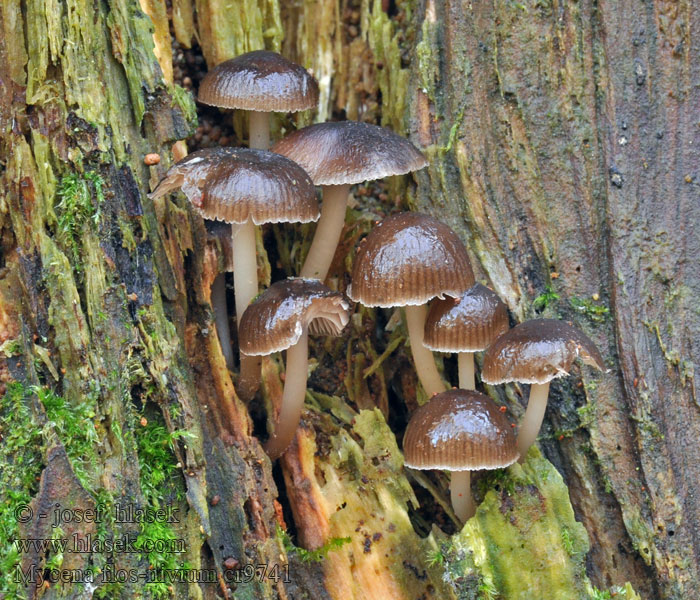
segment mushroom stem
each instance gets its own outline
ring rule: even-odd
[[[451,500],[453,509],[458,518],[464,523],[475,514],[475,508],[470,487],[470,470],[464,470],[462,471],[455,471],[451,472],[450,490],[451,494]]]
[[[232,224],[232,235],[235,301],[237,323],[240,323],[240,318],[247,307],[258,292],[255,229],[253,222],[249,219],[244,224]],[[241,354],[240,361],[240,372],[238,382],[238,393],[245,402],[253,397],[259,385],[259,357]]]
[[[547,404],[548,394],[550,383],[548,382],[541,384],[531,384],[527,409],[519,428],[517,442],[517,446],[520,457],[519,462],[523,463],[528,450],[534,443],[540,430]]]
[[[460,389],[475,390],[475,372],[473,352],[458,352],[458,364],[459,386]]]
[[[305,330],[296,344],[287,349],[284,389],[282,399],[282,405],[273,432],[264,448],[272,461],[284,453],[294,437],[300,418],[304,403],[306,388],[308,368],[308,334]]]
[[[225,359],[227,368],[232,370],[234,366],[234,354],[232,350],[226,296],[225,273],[219,273],[212,283],[211,290],[211,303],[214,314],[216,329],[223,355]]]
[[[323,198],[320,218],[318,222],[312,243],[300,273],[300,277],[325,280],[337,247],[344,224],[350,184],[330,185],[323,186]]]
[[[249,147],[255,149],[264,150],[268,150],[270,145],[270,112],[249,111]]]
[[[406,321],[414,364],[420,381],[428,396],[432,398],[434,394],[446,391],[446,387],[437,369],[432,353],[423,345],[424,333],[424,327],[427,311],[427,305],[411,306],[405,306]]]

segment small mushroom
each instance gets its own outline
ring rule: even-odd
[[[474,515],[475,508],[470,488],[470,471],[504,468],[515,462],[518,457],[514,433],[506,417],[488,396],[473,391],[454,389],[436,395],[427,403],[417,409],[412,416],[406,429],[403,441],[405,464],[414,469],[437,469],[451,471],[450,485],[452,506],[459,519],[464,522]]]
[[[261,356],[287,350],[284,388],[281,408],[274,429],[266,446],[267,453],[273,460],[284,453],[294,436],[300,417],[305,397],[308,367],[308,332],[329,335],[339,335],[349,320],[349,305],[342,294],[331,290],[317,280],[296,278],[275,282],[247,308],[240,321],[239,338],[241,353],[252,356]]]
[[[478,282],[458,299],[449,298],[433,300],[427,316],[424,331],[424,346],[433,351],[458,353],[459,385],[461,389],[475,390],[475,378],[473,353],[484,350],[498,337],[507,331],[509,327],[507,308],[497,294]]]
[[[407,212],[390,216],[380,222],[360,244],[357,250],[352,273],[352,283],[347,293],[352,300],[371,307],[404,307],[411,349],[417,374],[428,396],[446,390],[436,366],[432,354],[423,344],[424,328],[427,310],[426,303],[433,298],[446,296],[459,297],[474,284],[474,277],[466,249],[455,232],[446,225],[427,215],[413,212]]]
[[[264,223],[293,222],[310,222],[318,219],[319,212],[315,189],[309,177],[299,165],[284,157],[270,152],[254,149],[225,147],[200,150],[189,155],[169,169],[150,197],[156,198],[180,187],[203,218],[232,224],[232,244],[236,314],[239,321],[245,309],[258,292],[255,234],[255,226]],[[257,388],[257,361],[245,360],[242,356],[240,382],[241,394],[246,398],[252,396]]]
[[[204,104],[233,109],[242,109],[250,111],[250,147],[267,151],[269,145],[269,117],[271,112],[295,112],[312,108],[317,105],[319,93],[318,83],[305,69],[274,52],[260,50],[243,54],[221,63],[208,72],[201,81],[198,93],[198,101]]]
[[[584,363],[605,371],[603,359],[593,341],[580,331],[563,321],[551,319],[536,319],[521,323],[497,339],[485,352],[482,379],[485,383],[498,384],[516,381],[531,384],[528,405],[518,433],[518,451],[523,461],[528,450],[535,441],[541,426],[547,404],[550,380],[568,375],[574,361],[578,356]]]
[[[386,128],[354,121],[345,121],[316,124],[296,131],[275,144],[272,151],[285,155],[304,167],[315,184],[323,187],[323,199],[321,215],[310,249],[300,273],[301,277],[311,277],[325,280],[343,228],[350,185],[394,175],[398,175],[421,169],[427,165],[425,157],[411,142]]]

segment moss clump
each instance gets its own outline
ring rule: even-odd
[[[569,302],[573,308],[596,324],[604,323],[608,317],[610,311],[608,307],[589,299],[584,298],[572,297]]]
[[[99,440],[94,423],[97,407],[97,389],[87,395],[80,403],[73,405],[47,388],[32,387],[32,391],[36,393],[46,412],[47,420],[46,427],[53,429],[64,446],[74,473],[84,488],[89,491],[94,491],[94,467],[97,463],[96,446]]]
[[[160,414],[154,411],[148,418],[142,415],[138,422],[134,413],[129,415],[138,451],[141,489],[148,508],[156,510],[173,505],[173,498],[182,499],[184,495],[184,488],[174,450],[174,445],[178,439],[187,438],[190,433],[180,430],[168,431]],[[187,566],[177,556],[184,553],[186,549],[180,536],[168,522],[157,521],[152,523],[144,522],[140,524],[140,532],[134,546],[141,551],[141,557],[147,559],[153,577],[144,586],[149,595],[155,599],[171,597],[172,589],[164,575]]]
[[[55,210],[57,217],[57,238],[62,247],[67,251],[77,272],[82,270],[80,258],[81,239],[85,232],[86,227],[92,226],[96,228],[100,218],[100,206],[104,203],[103,179],[95,172],[87,172],[82,176],[73,173],[65,175],[61,180],[57,190],[57,202],[55,206]]]
[[[10,358],[14,356],[18,356],[22,354],[22,347],[20,341],[16,339],[7,339],[0,347],[0,351],[4,354],[6,358]]]
[[[15,545],[18,534],[17,510],[23,505],[28,505],[38,488],[40,474],[43,466],[42,457],[43,441],[40,430],[33,424],[33,417],[24,387],[16,382],[8,386],[6,393],[0,400],[0,490],[0,597],[21,598],[21,584],[15,580],[16,570],[20,563],[21,556]]]
[[[551,285],[548,284],[545,289],[545,291],[534,299],[532,305],[534,310],[539,313],[543,312],[550,304],[557,302],[560,298],[559,294],[554,291]]]

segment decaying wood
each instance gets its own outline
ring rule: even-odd
[[[592,587],[623,586],[628,597],[684,599],[700,596],[699,469],[700,405],[693,361],[700,353],[700,318],[692,294],[699,292],[698,105],[700,15],[691,1],[482,2],[342,0],[331,2],[260,0],[111,0],[101,3],[4,0],[0,16],[0,383],[22,382],[23,400],[41,427],[43,466],[29,490],[36,506],[54,501],[86,507],[99,496],[145,507],[151,501],[137,435],[149,420],[158,419],[171,435],[176,470],[162,492],[183,514],[172,533],[186,542],[188,567],[217,571],[217,584],[174,584],[165,594],[186,598],[363,598],[370,587],[386,598],[591,597]],[[281,463],[280,494],[246,406],[238,400],[218,344],[209,303],[209,283],[225,266],[220,247],[181,196],[150,201],[146,196],[173,160],[173,144],[193,134],[196,108],[189,94],[174,82],[170,27],[179,48],[199,48],[209,66],[245,51],[264,47],[281,51],[312,70],[322,86],[318,112],[278,118],[274,130],[337,116],[382,123],[411,138],[431,160],[428,170],[377,188],[358,188],[341,247],[348,252],[384,213],[402,205],[434,214],[461,234],[480,278],[503,296],[517,322],[539,313],[573,320],[600,345],[611,371],[601,376],[585,370],[554,384],[540,447],[523,466],[476,482],[481,508],[462,531],[450,537],[419,512],[417,493],[438,505],[450,528],[444,477],[405,473],[395,432],[400,433],[417,394],[402,328],[392,315],[359,308],[344,339],[314,342],[307,411],[294,445]],[[78,474],[70,443],[47,419],[37,390],[50,388],[72,411],[89,400],[99,441]],[[264,240],[273,262],[260,255],[262,282],[275,270],[295,273],[313,228],[274,228]],[[243,583],[226,592],[224,572],[248,564],[289,566],[290,579]],[[271,414],[282,390],[278,361],[264,361],[264,401]],[[522,414],[527,388],[487,389],[516,419]],[[351,260],[338,253],[330,270],[333,285],[345,286]],[[328,553],[320,563],[288,544],[281,503],[299,546]],[[82,596],[80,585],[27,590],[28,596]],[[122,554],[111,557],[120,568],[149,569],[148,556]],[[108,597],[156,597],[156,591],[129,582]],[[36,521],[17,530],[15,536],[51,537]],[[114,526],[113,535],[139,532],[133,525]],[[242,118],[233,117],[238,138],[245,138]],[[85,557],[69,556],[62,566],[84,564]],[[25,557],[25,563],[51,561],[50,556]],[[514,558],[519,568],[506,573],[505,559]],[[144,157],[155,152],[162,160],[147,166]],[[9,437],[0,417],[0,447]],[[66,209],[68,196],[84,204]]]
[[[519,10],[514,3],[474,4],[466,12],[462,3],[426,3],[422,12],[422,60],[411,71],[426,83],[411,96],[411,127],[423,144],[433,148],[432,169],[420,177],[415,207],[451,216],[489,280],[519,319],[533,316],[532,300],[551,286],[560,299],[546,312],[577,321],[597,342],[609,359],[610,372],[601,378],[584,372],[582,390],[575,390],[575,381],[554,388],[547,453],[566,475],[577,512],[595,541],[590,560],[599,578],[613,582],[623,571],[646,596],[682,598],[698,595],[700,557],[697,444],[691,442],[700,434],[700,411],[692,358],[698,356],[698,314],[689,300],[700,283],[696,257],[700,249],[695,226],[700,215],[695,169],[698,163],[697,84],[700,74],[692,50],[697,47],[700,17],[692,3],[540,2]],[[599,324],[591,311],[577,311],[576,299],[593,300],[611,311]],[[584,421],[573,411],[582,405],[589,410]],[[639,564],[639,557],[653,570],[649,574]],[[561,444],[557,432],[567,432]]]

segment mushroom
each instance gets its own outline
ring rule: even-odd
[[[304,167],[316,185],[323,186],[323,198],[321,216],[310,248],[300,273],[302,277],[325,279],[339,241],[344,222],[350,185],[389,176],[403,174],[426,167],[427,162],[422,153],[409,141],[386,128],[354,121],[315,124],[296,131],[275,144],[272,151],[285,155]]]
[[[459,297],[474,284],[474,277],[466,249],[455,232],[446,225],[427,215],[413,212],[406,212],[389,216],[378,224],[360,244],[357,250],[352,272],[352,284],[347,288],[350,299],[371,307],[404,307],[412,354],[417,374],[428,396],[446,389],[435,364],[432,354],[423,344],[424,327],[427,310],[426,303],[433,298],[448,296]]]
[[[424,331],[424,346],[433,351],[458,353],[459,387],[463,389],[475,390],[474,360],[473,353],[484,350],[499,336],[506,332],[509,327],[507,308],[497,294],[478,282],[459,299],[447,298],[433,301],[426,319]]]
[[[316,279],[290,278],[273,284],[246,309],[240,321],[239,342],[242,353],[252,356],[263,356],[287,349],[284,389],[281,408],[272,433],[266,445],[266,451],[273,460],[284,453],[294,436],[300,418],[305,396],[308,367],[308,332],[338,335],[349,321],[349,305],[341,293],[332,291]]]
[[[274,52],[260,50],[243,54],[221,63],[208,72],[201,81],[198,93],[198,101],[204,104],[231,109],[242,109],[250,111],[249,131],[250,135],[249,147],[266,151],[269,147],[269,118],[271,112],[295,112],[312,108],[317,105],[319,93],[318,83],[305,69]]]
[[[169,169],[150,197],[156,198],[180,187],[192,204],[204,218],[232,223],[232,244],[236,314],[239,321],[245,309],[258,292],[255,234],[255,226],[263,223],[292,222],[310,222],[318,219],[319,211],[314,185],[302,168],[291,160],[273,153],[254,149],[225,147],[205,149],[192,153]],[[254,394],[258,384],[257,362],[241,358],[241,373],[239,379],[242,395],[247,398]]]
[[[498,384],[516,381],[531,384],[528,405],[518,433],[518,451],[523,461],[530,446],[534,443],[541,426],[547,404],[550,380],[568,375],[574,361],[578,356],[583,362],[605,372],[603,359],[593,341],[580,331],[563,321],[551,319],[537,319],[523,322],[497,339],[485,352],[482,376],[483,381],[490,384]]]
[[[427,403],[417,409],[412,416],[404,433],[403,446],[406,466],[416,469],[437,469],[451,471],[450,489],[452,506],[459,519],[464,522],[474,515],[475,508],[470,488],[470,471],[504,468],[514,463],[518,457],[514,433],[506,417],[489,397],[474,391],[454,389],[436,395]]]

